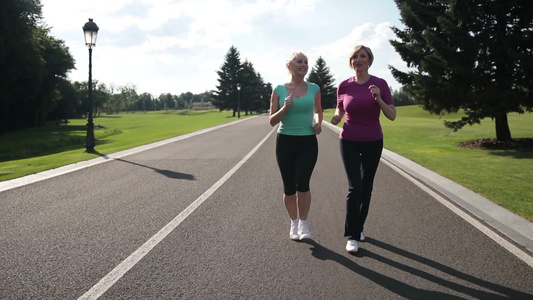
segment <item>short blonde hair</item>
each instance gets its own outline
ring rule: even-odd
[[[292,53],[287,60],[286,63],[287,69],[289,65],[296,57],[297,57],[301,55],[305,57],[306,58],[308,57],[301,51],[296,51]]]
[[[349,64],[350,68],[353,68],[351,61],[354,56],[362,49],[363,49],[368,53],[370,62],[370,66],[372,65],[374,58],[373,54],[370,48],[363,45],[358,45],[354,47],[350,54],[349,59]]]
[[[286,62],[286,64],[288,64],[294,60],[297,56],[302,55],[306,57],[307,59],[307,56],[301,51],[296,51],[292,53],[289,57]]]
[[[291,72],[289,68],[290,63],[293,62],[294,59],[299,56],[302,55],[306,58],[308,57],[301,51],[294,51],[289,57],[286,62],[286,67],[289,72],[290,75],[291,73]]]

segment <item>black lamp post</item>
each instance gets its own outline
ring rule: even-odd
[[[238,105],[237,109],[238,113],[238,118],[240,118],[240,94],[241,86],[238,82],[237,86],[238,94]]]
[[[86,147],[86,152],[90,153],[94,152],[95,142],[94,134],[93,111],[92,84],[92,47],[95,46],[99,27],[94,23],[92,18],[89,18],[89,22],[85,23],[83,27],[85,38],[85,44],[89,49],[89,74],[88,87],[89,107],[88,116],[87,131],[85,147]]]

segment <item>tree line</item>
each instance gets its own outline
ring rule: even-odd
[[[533,80],[532,34],[533,30],[533,1],[527,0],[426,0],[395,0],[405,29],[391,27],[398,39],[389,41],[410,69],[404,72],[390,66],[391,73],[402,86],[399,90],[392,91],[396,106],[418,104],[428,111],[440,115],[462,111],[467,115],[456,121],[447,121],[444,125],[454,130],[478,123],[487,117],[495,120],[496,138],[501,141],[512,139],[507,117],[510,112],[524,113],[533,111],[533,99],[531,91]],[[87,82],[70,82],[66,75],[76,64],[64,42],[51,36],[42,18],[42,6],[40,0],[3,0],[0,6],[0,89],[0,134],[7,131],[41,126],[48,122],[84,117],[89,109]],[[117,86],[93,80],[93,115],[117,113],[123,111],[141,111],[169,109],[190,109],[195,102],[210,102],[220,110],[232,110],[234,114],[260,112],[268,110],[272,84],[265,81],[249,60],[241,61],[239,50],[231,45],[218,72],[218,83],[215,89],[198,94],[188,92],[177,95],[166,93],[156,97],[148,93],[138,93],[135,85]],[[336,89],[333,85],[333,77],[323,58],[319,57],[306,80],[315,83],[321,88],[324,109],[336,107]]]
[[[253,63],[247,60],[241,63],[240,53],[235,46],[231,46],[225,56],[224,62],[217,72],[219,77],[217,88],[214,92],[213,103],[219,110],[233,110],[233,115],[237,114],[241,111],[246,114],[256,111],[265,111],[269,108],[272,89],[272,83],[265,83],[260,73],[255,70]],[[322,94],[323,109],[336,107],[336,90],[333,86],[334,80],[324,60],[319,57],[306,80],[315,83],[320,87]]]
[[[0,134],[9,131],[42,126],[47,122],[68,122],[68,119],[85,117],[91,108],[88,97],[88,82],[69,81],[66,74],[75,67],[75,61],[64,42],[52,36],[42,17],[42,6],[40,0],[4,0],[0,10],[0,16],[4,21],[0,23],[0,67],[5,71],[0,73]],[[166,93],[155,96],[149,93],[139,93],[134,84],[120,86],[104,83],[97,80],[92,80],[93,114],[96,118],[103,113],[112,114],[123,112],[147,111],[173,109],[191,109],[194,103],[210,103],[219,110],[232,110],[234,115],[241,112],[248,114],[267,111],[272,91],[272,83],[266,83],[259,72],[255,70],[253,63],[247,60],[241,61],[239,51],[233,45],[229,50],[220,69],[217,73],[219,77],[216,89],[197,94],[187,92],[177,95]],[[336,107],[336,89],[333,85],[333,78],[324,60],[320,56],[308,76],[307,80],[316,83],[322,90],[323,109]]]

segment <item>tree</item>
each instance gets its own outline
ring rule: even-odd
[[[240,96],[240,100],[241,110],[244,110],[246,115],[250,112],[250,115],[254,111],[258,111],[260,104],[261,94],[263,91],[264,84],[262,79],[255,70],[252,63],[247,60],[241,65],[240,81],[241,87]]]
[[[177,108],[176,107],[176,104],[171,94],[169,93],[164,93],[159,95],[159,100],[163,105],[165,110]]]
[[[79,106],[79,100],[75,90],[72,83],[68,80],[60,77],[58,84],[58,90],[60,94],[59,100],[56,105],[53,111],[49,114],[48,119],[52,119],[58,122],[62,121],[62,120],[66,121],[79,116],[77,113],[77,109]]]
[[[192,104],[194,100],[195,96],[194,94],[189,91],[186,92],[181,94],[181,98],[185,109],[192,109]]]
[[[21,108],[31,104],[27,99],[32,99],[36,95],[30,95],[35,78],[32,74],[39,63],[38,54],[33,38],[33,30],[36,26],[41,14],[41,7],[35,1],[4,0],[1,5],[0,14],[0,54],[0,94],[0,133],[9,130],[27,127],[26,114]],[[23,88],[20,83],[23,79],[28,86]],[[20,66],[25,66],[25,68],[20,68]]]
[[[34,38],[37,45],[41,62],[38,69],[40,73],[37,82],[38,86],[36,91],[37,93],[36,97],[33,101],[34,103],[31,107],[26,109],[34,114],[34,119],[33,126],[43,126],[47,120],[47,116],[54,108],[60,97],[58,86],[60,78],[65,78],[68,71],[74,67],[74,58],[68,53],[68,48],[64,45],[64,41],[49,36],[49,30],[42,27],[38,27],[33,30]]]
[[[405,92],[403,88],[398,89],[400,90],[393,90],[392,95],[392,96],[394,100],[394,104],[396,107],[401,106],[412,105],[416,104],[416,101],[412,98],[413,97],[406,92]]]
[[[261,99],[261,111],[265,111],[269,110],[270,104],[270,99],[273,89],[273,88],[271,83],[266,83],[263,88],[263,91]]]
[[[241,79],[240,74],[242,68],[240,58],[240,54],[235,46],[232,45],[225,56],[225,60],[220,69],[217,73],[219,77],[218,79],[219,85],[217,85],[217,90],[213,97],[214,101],[213,103],[220,111],[230,109],[232,109],[234,118],[237,110],[238,92],[237,85]]]
[[[466,116],[457,121],[445,122],[445,126],[457,131],[467,124],[472,125],[488,117],[495,120],[496,137],[498,141],[508,141],[512,139],[506,115],[511,112],[525,113],[533,111],[533,102],[531,90],[533,83],[532,29],[533,3],[529,0],[454,0],[450,1],[438,0],[395,0],[401,14],[401,22],[407,26],[404,30],[392,27],[398,39],[389,41],[408,66],[417,70],[402,72],[389,65],[393,75],[404,86],[405,90],[416,98],[426,110],[436,114],[456,112],[462,109]]]
[[[331,108],[335,108],[337,103],[336,89],[333,85],[333,77],[330,73],[330,69],[326,65],[325,60],[321,57],[319,57],[307,78],[307,81],[317,84],[320,88],[322,99],[322,105],[323,109]]]
[[[138,100],[138,95],[135,84],[127,84],[129,85],[122,86],[120,89],[120,95],[122,100],[124,104],[124,108],[125,110],[129,110],[133,113],[134,111],[134,107]]]
[[[0,66],[0,74],[0,133],[9,130],[20,129],[44,125],[48,118],[55,118],[54,114],[50,114],[55,108],[60,98],[58,87],[61,78],[65,78],[68,71],[74,67],[74,61],[63,41],[51,37],[47,28],[41,24],[41,5],[39,0],[3,0],[0,9]]]
[[[96,80],[93,80],[93,89],[92,93],[93,99],[93,105],[94,115],[92,116],[96,116],[99,117],[106,106],[107,102],[111,100],[111,95],[107,86],[105,83],[102,83]]]
[[[269,83],[265,84],[263,79],[260,73],[257,73],[258,86],[259,92],[259,96],[257,100],[257,112],[263,112],[268,110],[270,105],[270,98],[272,91],[272,85]]]

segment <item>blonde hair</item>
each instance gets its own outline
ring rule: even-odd
[[[294,51],[289,57],[286,62],[286,67],[289,74],[291,75],[293,74],[289,67],[291,62],[293,62],[294,59],[299,56],[302,55],[306,58],[308,57],[301,51]]]
[[[296,51],[292,53],[289,57],[286,62],[286,64],[288,64],[294,60],[297,56],[302,55],[306,57],[307,59],[307,56],[301,51]]]
[[[370,66],[372,65],[374,58],[373,54],[370,48],[363,45],[358,45],[354,47],[350,54],[349,59],[349,64],[350,68],[353,68],[351,61],[352,59],[356,54],[358,52],[362,49],[363,49],[368,53],[369,57],[370,64],[368,65]]]

